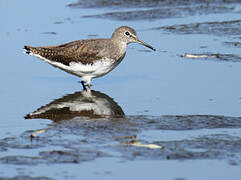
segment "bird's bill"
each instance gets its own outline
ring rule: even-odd
[[[153,50],[154,51],[155,51],[157,50],[150,45],[138,39],[137,42],[138,43],[147,47]]]

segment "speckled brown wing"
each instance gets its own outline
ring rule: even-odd
[[[29,54],[33,53],[33,55],[38,55],[42,57],[55,62],[59,62],[63,64],[68,66],[72,62],[80,62],[83,64],[91,64],[95,61],[100,59],[103,58],[99,55],[100,47],[95,47],[93,46],[99,43],[94,43],[94,41],[98,41],[97,39],[93,39],[91,40],[81,40],[72,42],[57,46],[33,47],[29,46],[25,46],[24,48],[27,54]]]

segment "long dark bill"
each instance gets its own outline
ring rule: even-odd
[[[157,50],[150,45],[138,39],[137,42],[138,43],[147,47],[153,50],[154,51],[155,51]]]

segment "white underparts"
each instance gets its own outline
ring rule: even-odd
[[[86,81],[89,85],[90,83],[92,78],[95,78],[100,77],[106,74],[115,68],[119,63],[120,62],[116,62],[113,60],[105,58],[96,61],[92,64],[83,64],[80,62],[70,62],[69,66],[63,64],[59,62],[49,60],[37,54],[30,52],[29,55],[32,55],[37,57],[52,65],[65,71],[74,75],[81,77],[83,81]]]

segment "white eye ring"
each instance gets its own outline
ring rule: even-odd
[[[129,31],[125,32],[125,35],[129,36],[131,34],[128,32]]]

